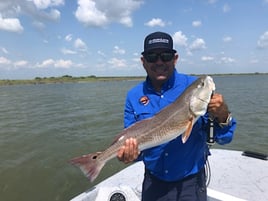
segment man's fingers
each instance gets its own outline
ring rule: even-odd
[[[139,153],[137,140],[135,139],[133,139],[133,142],[134,154],[135,159],[138,157]]]
[[[134,160],[135,159],[134,156],[135,158],[134,154],[135,150],[134,152],[134,142],[133,144],[134,139],[132,138],[128,139],[127,139],[125,143],[125,147],[124,158],[125,163],[128,163]]]
[[[139,153],[138,147],[137,140],[133,138],[130,138],[126,140],[124,144],[119,150],[117,154],[117,156],[119,160],[125,162],[123,163],[128,163],[133,161],[134,160],[138,157]]]
[[[135,143],[133,138],[130,138],[129,141],[129,160],[133,160],[135,152]]]
[[[119,160],[124,162],[125,163],[129,163],[130,161],[130,152],[131,152],[130,148],[131,150],[130,145],[130,141],[131,140],[127,139],[124,144],[119,150],[117,154]]]
[[[117,158],[121,161],[123,161],[124,152],[125,150],[125,146],[122,146],[117,153]]]

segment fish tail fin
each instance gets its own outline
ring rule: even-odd
[[[81,170],[90,181],[93,182],[99,174],[101,170],[105,164],[105,162],[98,160],[98,156],[103,152],[98,152],[90,154],[89,154],[74,158],[69,161],[72,164],[80,168]]]
[[[186,129],[187,130],[183,133],[182,138],[182,142],[185,143],[186,143],[186,142],[188,139],[191,133],[193,126],[194,122],[194,118],[191,118],[188,123]]]

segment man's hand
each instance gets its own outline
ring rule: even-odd
[[[224,101],[223,96],[220,94],[214,93],[216,94],[213,94],[209,104],[208,105],[208,111],[213,117],[217,119],[219,123],[221,123],[225,122],[228,117],[229,113],[228,107],[227,105]]]
[[[134,161],[139,155],[138,145],[137,140],[133,138],[130,138],[126,140],[124,145],[120,148],[117,154],[117,159],[125,163],[126,164]]]

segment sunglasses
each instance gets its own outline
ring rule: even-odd
[[[163,52],[161,53],[148,53],[144,54],[144,58],[145,58],[147,62],[151,63],[155,63],[159,58],[160,56],[160,58],[163,62],[167,62],[171,61],[174,57],[174,53],[172,52]]]

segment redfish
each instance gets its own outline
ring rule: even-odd
[[[107,161],[117,156],[117,153],[120,147],[124,145],[126,139],[131,138],[135,138],[137,141],[139,150],[141,151],[170,141],[181,135],[182,135],[182,142],[185,143],[189,137],[194,124],[200,116],[204,115],[207,111],[207,107],[212,94],[215,89],[215,85],[212,78],[209,76],[202,76],[193,82],[174,102],[167,106],[154,116],[150,118],[140,121],[123,130],[109,147],[103,151],[89,154],[79,157],[71,159],[70,163],[79,167],[88,179],[92,182],[94,181]]]

